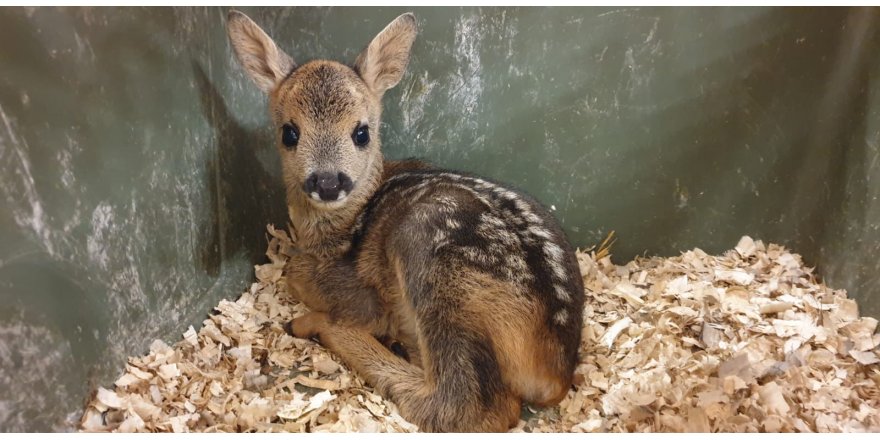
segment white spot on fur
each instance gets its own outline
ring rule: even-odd
[[[508,200],[516,200],[518,199],[518,195],[512,191],[508,190],[504,190],[502,193],[503,197],[507,199]]]
[[[560,264],[555,261],[548,261],[554,276],[558,280],[563,282],[568,280],[568,276],[564,269]]]
[[[553,319],[557,324],[561,325],[565,324],[568,319],[568,312],[563,309],[558,311],[558,312],[554,314]]]
[[[519,215],[523,218],[529,223],[535,225],[542,225],[543,223],[540,217],[533,213],[530,208],[528,204],[521,199],[517,198],[513,200],[517,209],[521,212]]]
[[[477,248],[472,246],[463,246],[461,249],[466,257],[470,260],[474,262],[478,262],[484,264],[493,264],[498,262],[498,258],[494,256],[489,254],[482,249]]]
[[[434,251],[438,250],[438,249],[449,244],[448,235],[445,231],[439,229],[436,230],[432,241],[433,243]]]
[[[507,258],[507,263],[512,269],[518,273],[522,274],[523,277],[527,279],[534,279],[533,275],[528,271],[528,267],[526,262],[522,256],[518,255],[513,255]]]
[[[495,189],[495,185],[491,184],[491,183],[479,178],[475,178],[472,180],[475,186],[476,187],[480,189],[489,190]]]
[[[566,291],[564,287],[560,285],[554,285],[554,289],[556,297],[560,300],[564,302],[569,302],[571,301],[571,297],[568,291]]]
[[[551,239],[551,236],[549,232],[545,229],[541,227],[537,226],[532,226],[528,228],[528,231],[533,235],[547,240]]]
[[[462,227],[461,223],[456,220],[452,218],[447,218],[446,221],[446,226],[450,228],[451,229],[458,229]]]
[[[459,181],[465,177],[456,174],[448,173],[441,173],[437,174],[438,177],[445,178],[454,181]]]
[[[563,252],[561,248],[557,244],[547,241],[544,245],[544,251],[546,256],[551,259],[555,262],[560,263],[562,262]]]
[[[494,215],[488,213],[484,213],[480,215],[481,225],[485,225],[490,226],[497,228],[505,228],[505,222],[500,218]]]
[[[411,196],[412,193],[417,192],[425,188],[429,185],[435,184],[437,180],[433,179],[425,179],[417,184],[408,187],[400,191],[401,196],[405,197],[416,198]]]
[[[535,214],[529,211],[527,212],[523,212],[522,215],[529,223],[534,224],[540,225],[542,222],[541,218]]]

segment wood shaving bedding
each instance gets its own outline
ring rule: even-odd
[[[880,431],[880,336],[875,318],[859,317],[857,304],[842,291],[818,283],[810,268],[804,267],[801,257],[780,246],[743,237],[734,249],[713,257],[696,248],[672,258],[639,258],[622,266],[614,265],[606,252],[577,252],[586,292],[582,349],[573,389],[557,407],[536,410],[526,406],[516,432],[666,432],[670,431],[781,432]],[[130,358],[124,372],[111,389],[99,388],[88,404],[79,424],[82,431],[333,432],[415,432],[418,428],[403,419],[392,402],[384,400],[334,356],[313,342],[294,338],[284,333],[283,324],[307,310],[286,295],[282,271],[293,249],[288,234],[269,225],[269,263],[255,267],[257,281],[235,301],[222,300],[198,332],[191,326],[173,346],[155,340],[146,356]]]

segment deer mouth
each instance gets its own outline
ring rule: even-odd
[[[332,210],[337,209],[343,206],[347,203],[350,193],[341,189],[335,199],[328,200],[325,195],[323,199],[316,190],[308,194],[309,202],[314,206],[320,209],[327,210]]]

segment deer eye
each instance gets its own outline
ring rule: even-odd
[[[284,124],[282,127],[282,142],[288,149],[292,149],[296,147],[298,143],[299,137],[299,130],[294,125],[288,124]]]
[[[370,139],[369,132],[369,128],[367,125],[363,125],[356,128],[352,135],[353,140],[356,146],[360,147],[364,147],[369,143]]]

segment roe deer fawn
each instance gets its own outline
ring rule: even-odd
[[[544,406],[559,403],[571,386],[582,330],[583,282],[574,253],[563,231],[548,211],[531,197],[480,177],[435,168],[417,160],[384,161],[380,146],[381,95],[401,81],[417,31],[415,16],[404,13],[382,30],[350,66],[324,59],[298,64],[243,12],[230,11],[226,27],[235,55],[250,77],[269,96],[269,112],[276,135],[291,221],[299,253],[286,266],[286,282],[292,295],[310,307],[310,313],[288,323],[288,331],[300,338],[316,337],[384,396],[397,404],[402,415],[425,431],[503,431],[517,424],[522,401]],[[389,338],[401,342],[409,361],[389,350],[381,341]]]

